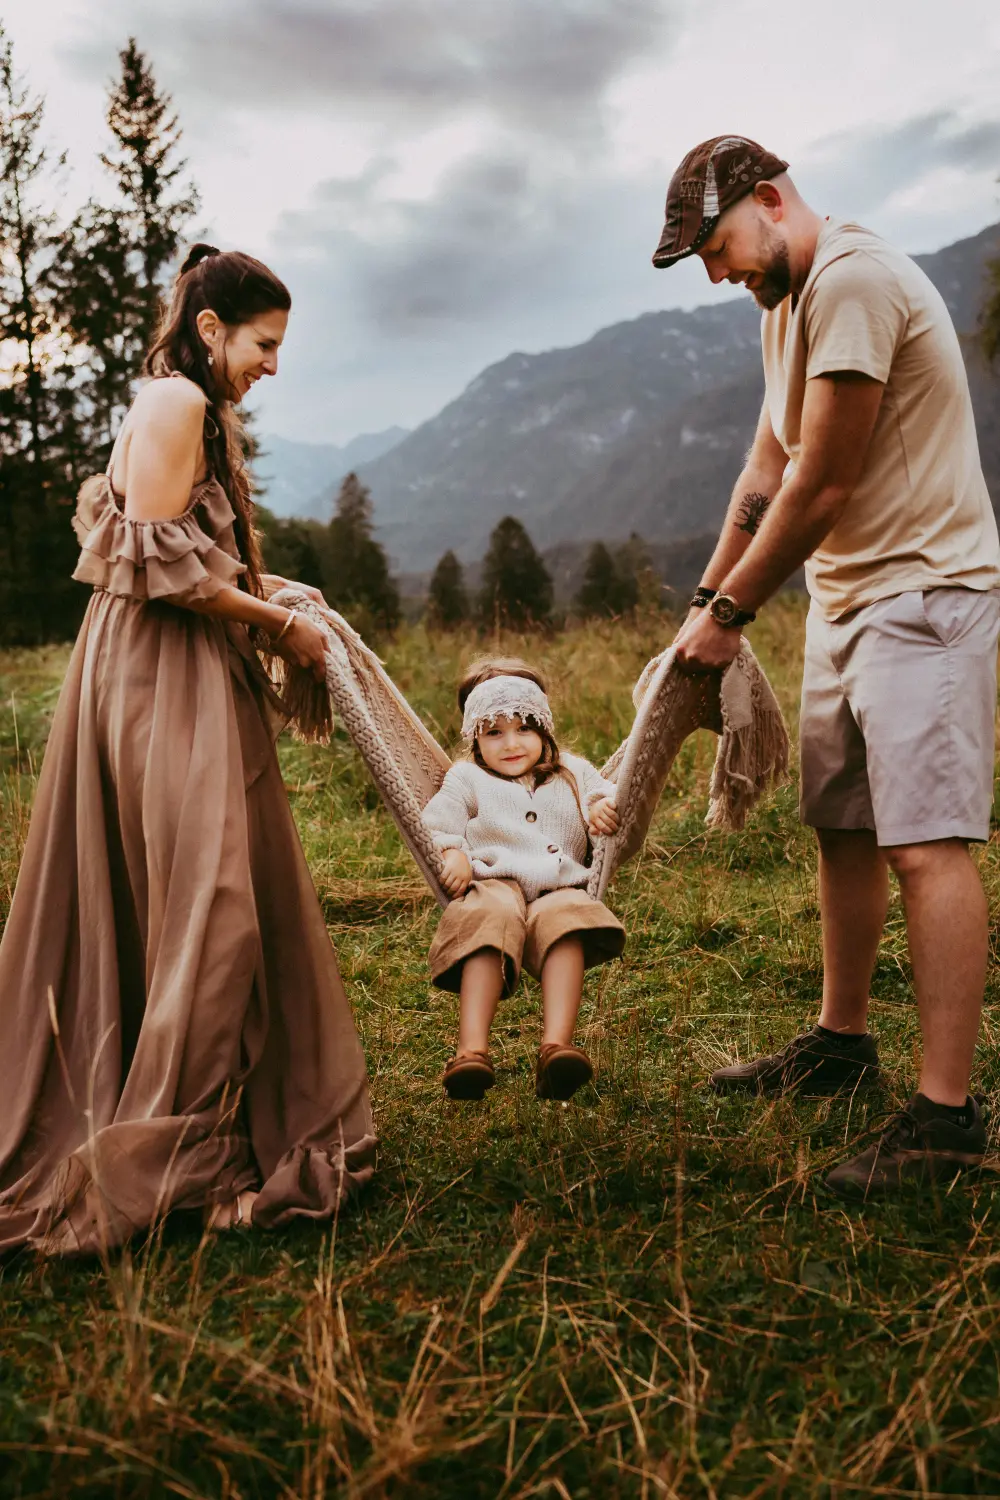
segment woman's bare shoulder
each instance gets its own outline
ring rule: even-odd
[[[126,515],[135,520],[170,519],[184,512],[203,461],[203,436],[206,396],[194,382],[182,378],[152,380],[140,390],[126,419],[119,451],[113,461],[112,482],[119,494],[126,495]]]
[[[141,423],[151,420],[185,428],[203,419],[207,398],[205,392],[193,381],[183,376],[151,379],[140,389],[133,404],[132,413],[134,422]]]

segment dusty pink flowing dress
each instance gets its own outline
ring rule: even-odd
[[[95,585],[52,725],[17,886],[0,951],[0,1250],[26,1243],[54,1251],[91,1251],[118,1244],[174,1208],[197,1208],[259,1186],[252,1222],[270,1228],[298,1216],[324,1218],[372,1175],[375,1144],[364,1058],[281,778],[273,744],[275,720],[265,675],[244,628],[194,613],[177,602],[208,598],[242,574],[227,495],[213,479],[196,486],[186,513],[173,521],[135,522],[125,517],[106,475],[82,489],[75,524],[83,551],[75,577]]]

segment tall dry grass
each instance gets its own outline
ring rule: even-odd
[[[0,1274],[0,1493],[21,1496],[504,1496],[1000,1496],[998,1335],[1000,1244],[993,1213],[993,1169],[948,1193],[850,1212],[822,1193],[822,1170],[913,1085],[918,1032],[899,906],[894,903],[875,980],[873,1017],[887,1074],[879,1097],[850,1103],[716,1100],[703,1085],[712,1066],[782,1041],[814,1017],[821,981],[813,848],[794,818],[794,787],[778,793],[742,836],[708,837],[702,824],[713,741],[698,735],[679,756],[643,858],[622,872],[611,898],[630,932],[624,961],[589,978],[580,1031],[598,1066],[597,1085],[566,1108],[534,1099],[532,1065],[539,1024],[538,994],[526,983],[499,1011],[494,1037],[500,1084],[479,1107],[446,1103],[438,1079],[455,1034],[454,1001],[429,989],[423,961],[436,916],[348,744],[281,749],[287,784],[364,1038],[382,1147],[378,1176],[367,1197],[333,1226],[206,1240],[197,1221],[174,1220],[106,1265],[10,1259]],[[647,657],[664,643],[660,619],[501,642],[545,667],[564,738],[599,761],[629,727],[629,687]],[[39,755],[65,655],[1,657],[2,702],[18,708],[0,710],[4,821],[0,902],[13,879]],[[395,679],[445,741],[458,737],[453,683],[472,642],[409,630],[386,653]],[[755,628],[755,642],[793,724],[803,628],[800,604],[784,599]],[[976,1084],[996,1088],[997,986],[992,970]],[[981,859],[994,910],[1000,890],[995,845]]]

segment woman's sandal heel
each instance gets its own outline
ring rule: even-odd
[[[256,1189],[244,1189],[233,1200],[221,1200],[206,1207],[204,1217],[205,1227],[208,1232],[216,1234],[224,1233],[234,1230],[247,1231],[252,1225],[253,1205],[258,1195]],[[225,1217],[227,1209],[229,1216]]]

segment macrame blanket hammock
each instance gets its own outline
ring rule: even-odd
[[[614,874],[641,848],[674,760],[686,737],[703,727],[720,735],[711,781],[707,827],[728,831],[742,829],[747,815],[767,787],[786,778],[789,742],[780,708],[764,673],[745,638],[735,659],[724,674],[685,675],[675,663],[670,648],[649,662],[632,691],[636,714],[629,736],[602,768],[602,776],[616,784],[620,826],[615,835],[595,839],[588,892],[601,900]],[[284,589],[272,596],[272,602],[297,609],[325,631],[328,642],[325,690],[310,674],[294,669],[283,673],[284,703],[302,738],[327,738],[335,716],[352,739],[400,833],[437,901],[444,907],[450,899],[440,885],[441,856],[421,815],[452,763],[355,630],[337,612],[323,609],[295,589]]]

